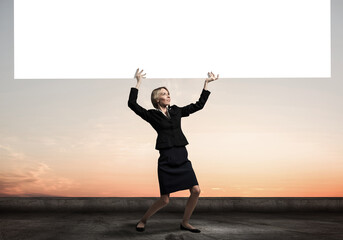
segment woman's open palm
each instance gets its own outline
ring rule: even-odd
[[[212,72],[208,72],[208,76],[210,77],[205,80],[208,82],[210,82],[218,79],[219,78],[219,74],[218,73],[216,78],[215,76]]]
[[[139,82],[144,78],[145,80],[146,76],[145,78],[146,73],[142,74],[143,70],[143,68],[139,73],[139,68],[136,70],[135,77],[137,80],[137,82]]]

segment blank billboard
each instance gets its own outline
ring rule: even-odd
[[[147,72],[147,78],[204,78],[209,71],[220,74],[221,78],[299,78],[317,77],[324,78],[331,77],[331,57],[330,0],[175,0],[171,1],[159,0],[14,0],[14,60],[16,79],[103,78],[133,78],[136,69],[140,68]]]

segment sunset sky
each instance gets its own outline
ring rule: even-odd
[[[182,129],[189,142],[186,147],[201,189],[201,197],[343,197],[343,15],[343,3],[339,0],[333,0],[331,4],[332,32],[332,78],[293,78],[219,79],[208,84],[208,89],[211,93],[204,109],[182,119]],[[159,197],[157,166],[159,152],[155,149],[156,131],[129,108],[127,104],[130,88],[136,85],[136,79],[94,80],[85,79],[27,80],[13,80],[13,1],[4,0],[0,4],[0,196],[24,196],[113,197]],[[204,79],[149,79],[149,71],[139,88],[138,103],[146,109],[153,108],[150,99],[151,90],[164,85],[170,90],[171,104],[182,106],[198,101],[209,69],[204,69]],[[189,190],[171,193],[171,197],[189,197]],[[136,67],[144,69],[144,65]]]

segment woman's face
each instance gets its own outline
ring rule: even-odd
[[[159,97],[157,100],[157,101],[159,105],[164,107],[168,105],[170,105],[170,96],[167,90],[163,88],[162,88],[160,92]]]

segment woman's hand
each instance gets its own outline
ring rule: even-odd
[[[210,77],[205,80],[206,82],[207,83],[215,80],[219,78],[219,74],[218,73],[216,78],[215,76],[212,72],[208,72],[208,76]]]
[[[137,79],[137,83],[140,83],[143,78],[147,78],[145,77],[146,73],[142,74],[143,70],[143,68],[139,73],[139,67],[136,71],[134,79],[135,77]]]

